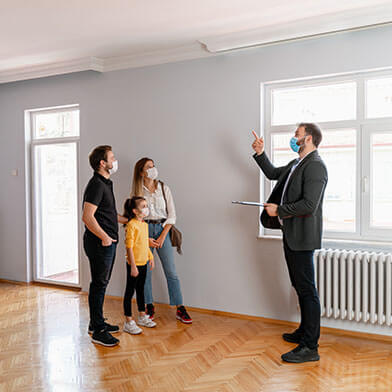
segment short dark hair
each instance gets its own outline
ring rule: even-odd
[[[94,171],[98,171],[100,167],[100,164],[101,160],[107,161],[107,155],[108,151],[112,151],[112,147],[108,145],[97,146],[90,154],[89,157],[89,161],[91,166]]]
[[[322,133],[320,128],[317,124],[313,123],[301,123],[298,125],[298,129],[300,127],[304,127],[306,135],[311,135],[312,137],[312,141],[315,147],[318,148],[322,140]]]

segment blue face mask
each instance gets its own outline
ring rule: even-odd
[[[290,146],[292,150],[296,153],[298,153],[300,149],[301,146],[305,144],[303,143],[300,145],[297,144],[298,140],[298,138],[294,137],[293,136],[290,140]]]

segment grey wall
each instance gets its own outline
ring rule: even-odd
[[[0,245],[1,253],[0,278],[25,281],[29,279],[26,255],[25,199],[27,194],[25,183],[24,109],[79,103],[81,111],[80,187],[84,187],[91,174],[87,159],[88,152],[97,144],[112,144],[120,165],[119,172],[113,177],[119,211],[130,189],[131,168],[138,158],[147,155],[155,159],[162,178],[171,186],[176,202],[179,226],[185,235],[184,256],[176,258],[186,305],[288,320],[297,318],[296,301],[289,284],[280,240],[258,239],[258,214],[256,209],[230,205],[233,199],[258,200],[259,183],[258,170],[251,156],[251,129],[259,129],[260,82],[392,66],[392,52],[386,49],[392,41],[392,28],[388,27],[238,52],[205,59],[101,74],[89,72],[0,85],[0,124],[2,147],[0,201]],[[122,295],[125,281],[124,250],[121,244],[108,294]],[[167,301],[167,295],[159,267],[154,276],[155,293],[158,301]],[[89,276],[86,259],[82,253],[83,290],[88,288]],[[21,170],[18,177],[11,177],[13,167]],[[329,322],[331,326],[348,327],[343,323]],[[389,329],[379,329],[383,333],[390,334]],[[368,327],[354,326],[359,330]]]

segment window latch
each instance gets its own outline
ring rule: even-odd
[[[362,192],[364,193],[368,193],[369,191],[369,180],[367,176],[364,176],[362,180]]]

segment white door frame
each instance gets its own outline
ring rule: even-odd
[[[79,224],[81,217],[81,209],[80,180],[80,170],[79,166],[80,154],[80,137],[65,137],[45,139],[34,139],[32,136],[30,146],[30,166],[31,164],[30,190],[32,198],[31,221],[32,226],[31,235],[32,243],[33,281],[63,286],[81,288],[82,279],[81,278],[81,225]],[[38,200],[37,189],[35,185],[37,178],[37,171],[35,157],[35,150],[38,146],[56,144],[68,144],[73,142],[76,146],[76,165],[77,169],[76,173],[77,199],[77,231],[78,245],[77,249],[78,253],[78,283],[74,283],[62,281],[56,281],[38,277],[39,247],[36,241],[42,241],[39,237],[37,213],[39,213],[38,208],[39,204]],[[33,131],[33,123],[34,111],[30,115],[30,127],[32,133]],[[61,107],[55,111],[60,111],[65,108]]]

